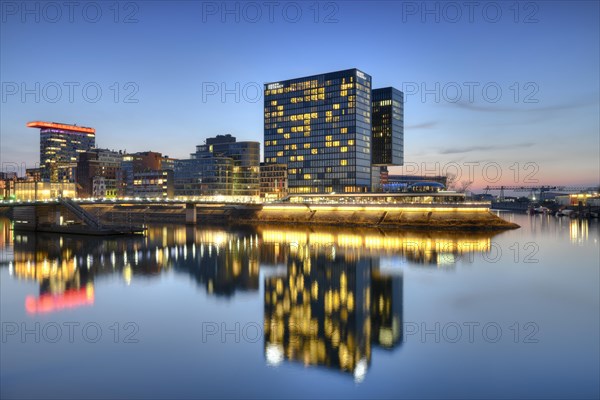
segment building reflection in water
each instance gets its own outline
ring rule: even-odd
[[[261,238],[261,265],[284,265],[290,255],[296,255],[302,245],[309,244],[312,249],[323,248],[334,252],[342,250],[346,259],[353,258],[359,259],[365,256],[376,257],[390,255],[402,257],[406,263],[442,267],[455,264],[458,259],[467,260],[473,257],[461,257],[467,254],[486,253],[490,251],[492,233],[460,232],[384,232],[372,229],[360,230],[333,229],[329,230],[277,229],[259,227],[258,231]]]
[[[265,280],[264,309],[264,334],[265,357],[268,364],[277,365],[285,359],[300,362],[306,365],[319,365],[351,373],[356,381],[363,380],[371,361],[371,345],[392,350],[402,344],[403,298],[403,278],[399,269],[387,273],[379,269],[380,256],[386,254],[401,255],[412,263],[438,266],[456,263],[459,254],[489,252],[491,245],[490,235],[412,233],[369,231],[362,232],[341,230],[315,232],[311,230],[277,230],[266,228],[261,230],[261,255],[271,255],[271,264],[287,265],[285,273],[268,276]]]
[[[570,223],[569,227],[570,239],[573,244],[580,244],[588,240],[589,226],[589,221],[576,218],[569,221]]]
[[[30,313],[43,313],[87,305],[94,305],[94,280],[101,276],[119,274],[125,284],[130,284],[136,279],[149,278],[170,270],[191,275],[209,294],[231,296],[238,290],[258,291],[259,285],[258,237],[254,231],[231,232],[219,229],[214,230],[171,226],[167,227],[151,227],[145,237],[86,237],[66,235],[23,233],[14,233],[7,228],[8,235],[4,235],[2,266],[8,266],[10,274],[18,279],[33,280],[39,282],[39,295],[26,297],[25,308]]]
[[[300,361],[308,365],[321,365],[353,373],[358,381],[363,378],[371,361],[371,346],[389,349],[397,348],[402,341],[402,300],[403,280],[399,268],[391,274],[381,270],[378,264],[381,256],[389,255],[403,258],[412,265],[445,267],[454,263],[461,253],[490,251],[490,235],[389,232],[334,229],[275,229],[271,227],[243,228],[218,228],[171,226],[149,227],[146,236],[100,238],[45,234],[3,232],[4,248],[14,249],[9,260],[0,264],[8,267],[14,278],[38,281],[39,293],[25,298],[25,310],[30,313],[47,313],[75,307],[91,306],[101,293],[95,286],[103,276],[116,275],[127,285],[168,272],[187,275],[210,295],[229,297],[240,291],[259,291],[259,266],[266,270],[264,309],[266,359],[272,364],[284,359]]]

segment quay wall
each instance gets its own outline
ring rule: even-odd
[[[196,224],[261,224],[306,225],[359,227],[372,227],[388,229],[413,228],[440,230],[498,230],[519,228],[516,224],[508,222],[490,212],[487,205],[454,204],[450,205],[350,205],[277,203],[261,205],[253,204],[241,205],[223,204],[198,204],[196,208]],[[82,207],[105,223],[126,226],[130,224],[165,223],[186,224],[186,204],[82,204]]]
[[[337,206],[323,205],[265,205],[262,210],[257,213],[254,222],[282,224],[327,225],[336,225],[360,227],[399,228],[454,229],[493,230],[519,228],[517,224],[508,222],[490,212],[488,208],[464,205],[420,206],[366,206],[344,205]]]

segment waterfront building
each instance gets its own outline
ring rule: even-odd
[[[88,151],[95,147],[95,129],[93,128],[50,122],[34,121],[27,123],[27,127],[36,128],[40,128],[40,165],[42,168],[42,180],[45,182],[75,182],[76,168],[79,155],[84,152]]]
[[[244,141],[238,142],[234,136],[228,135],[218,135],[212,138],[208,138],[205,145],[197,146],[197,151],[204,152],[208,150],[213,156],[228,157],[232,159],[234,164],[232,177],[233,185],[231,194],[235,196],[260,196],[260,174],[259,170],[260,160],[260,143],[255,141]]]
[[[54,199],[61,197],[70,198],[76,197],[76,184],[68,182],[43,182],[21,181],[17,181],[14,185],[14,197],[23,201],[47,200]]]
[[[228,157],[206,156],[205,157],[177,160],[174,166],[174,178],[175,196],[191,197],[206,196],[231,195],[233,188],[233,159]]]
[[[14,186],[18,179],[16,172],[0,172],[0,200],[10,198],[14,196]]]
[[[381,167],[403,164],[403,93],[391,87],[371,90],[371,76],[357,69],[340,71],[269,83],[264,86],[264,129],[265,163],[288,165],[288,181],[289,193],[295,194],[310,193],[357,193],[381,190]]]
[[[140,197],[140,193],[136,193],[136,187],[133,185],[137,174],[148,172],[155,172],[162,171],[162,154],[158,152],[147,151],[145,152],[141,152],[124,154],[122,158],[121,169],[121,186],[119,192],[119,196]],[[162,177],[162,174],[156,173],[155,176]],[[140,184],[136,185],[139,189]],[[154,192],[154,190],[150,190],[149,192]],[[139,179],[147,178],[146,176]]]
[[[31,181],[38,182],[42,180],[42,178],[43,168],[39,167],[35,168],[27,168],[26,171],[26,177],[25,175],[26,180]]]
[[[204,144],[196,146],[196,152],[191,154],[191,158],[186,160],[176,160],[174,167],[175,196],[213,196],[217,195],[253,197],[260,195],[260,175],[259,171],[260,157],[260,146],[259,142],[247,141],[237,142],[236,138],[229,134],[208,138]]]
[[[357,192],[368,192],[371,187],[371,77],[358,69],[351,69],[335,72],[269,83],[264,86],[264,128],[265,162],[288,165],[288,185],[290,193]]]
[[[287,196],[288,192],[287,165],[285,164],[276,164],[260,163],[260,193],[261,197],[266,198],[278,199]]]
[[[382,183],[382,188],[384,192],[402,192],[407,191],[410,186],[418,183],[425,182],[436,182],[446,187],[447,185],[447,176],[434,176],[412,175],[387,175],[384,183]]]
[[[77,165],[77,175],[78,197],[114,198],[118,196],[119,192],[120,184],[122,180],[121,166],[123,157],[121,153],[105,149],[94,149],[87,152],[81,153]]]
[[[404,145],[404,127],[403,112],[404,108],[403,93],[399,90],[392,87],[372,89],[372,164],[375,166],[399,166],[403,165]]]
[[[146,198],[152,198],[169,199],[174,196],[173,175],[173,171],[169,170],[145,170],[147,171],[134,172],[134,177],[131,195],[135,197]]]
[[[162,156],[161,160],[160,167],[163,170],[169,170],[174,171],[175,167],[175,164],[177,160],[166,155]]]

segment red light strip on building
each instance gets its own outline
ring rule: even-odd
[[[95,128],[83,127],[72,125],[63,124],[47,122],[39,121],[35,121],[27,123],[27,127],[34,128],[52,128],[72,131],[77,132],[88,133],[95,134]]]

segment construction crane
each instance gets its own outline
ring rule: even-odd
[[[543,192],[555,191],[562,192],[599,192],[600,188],[596,186],[557,186],[548,185],[536,186],[521,186],[509,185],[503,186],[486,186],[484,190],[486,195],[490,191],[500,190],[499,200],[504,200],[505,196],[505,190],[517,192],[530,192],[534,198],[537,191],[539,194],[539,198],[541,198]]]

